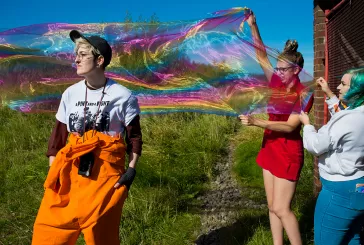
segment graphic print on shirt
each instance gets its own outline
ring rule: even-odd
[[[100,112],[98,116],[96,115],[99,102],[96,103],[88,102],[86,107],[84,109],[84,101],[80,101],[76,103],[76,108],[82,107],[82,109],[70,114],[69,117],[69,128],[71,132],[77,132],[81,134],[83,133],[84,127],[86,132],[95,128],[96,131],[103,132],[108,132],[110,127],[110,113],[105,111],[103,113],[103,107],[108,105],[109,101],[101,101]],[[90,107],[96,107],[91,109]],[[85,110],[85,112],[82,111]]]

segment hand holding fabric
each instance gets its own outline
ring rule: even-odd
[[[254,126],[255,124],[255,118],[253,116],[247,115],[239,115],[239,117],[238,117],[243,125],[250,126]]]
[[[248,25],[251,27],[256,24],[256,19],[254,14],[251,10],[251,13],[247,20]]]
[[[302,124],[305,125],[309,125],[310,123],[309,117],[308,116],[306,112],[301,111],[301,115],[300,113],[299,118]]]
[[[321,87],[321,90],[330,98],[334,96],[334,95],[329,86],[327,81],[323,78],[321,77],[316,80],[316,84]]]

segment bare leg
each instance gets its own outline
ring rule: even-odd
[[[272,231],[273,243],[275,245],[282,245],[283,243],[283,226],[281,221],[279,217],[271,210],[273,210],[273,206],[274,184],[274,180],[275,176],[274,176],[268,171],[264,169],[263,170],[263,176],[265,189],[267,200],[269,211],[269,216],[271,231]]]
[[[299,225],[297,219],[291,209],[291,202],[295,193],[296,187],[297,182],[291,181],[273,176],[274,180],[273,189],[274,187],[273,196],[273,203],[272,210],[275,214],[281,221],[289,239],[292,245],[302,245],[301,234],[300,236]]]

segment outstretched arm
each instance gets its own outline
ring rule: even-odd
[[[289,133],[295,130],[300,124],[299,115],[293,114],[291,114],[288,119],[287,121],[274,121],[264,120],[250,116],[240,115],[239,118],[241,121],[243,125],[251,126],[255,126],[274,131],[286,133]]]
[[[271,81],[271,79],[273,75],[273,68],[268,58],[267,52],[262,40],[256,20],[255,15],[252,13],[247,20],[248,25],[250,26],[254,44],[257,58],[258,61],[263,70],[266,77],[268,81]]]

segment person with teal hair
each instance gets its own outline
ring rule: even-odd
[[[314,221],[314,235],[315,245],[321,245],[325,244],[336,245],[341,245],[345,244],[356,245],[360,245],[360,233],[364,223],[364,68],[358,68],[347,71],[341,79],[341,83],[338,87],[339,93],[339,98],[336,98],[338,104],[342,104],[346,106],[337,110],[333,110],[332,116],[329,122],[317,131],[310,123],[307,113],[301,112],[300,119],[304,125],[303,132],[303,138],[304,148],[314,155],[319,157],[318,162],[320,177],[322,185],[322,189],[318,197],[315,210]],[[329,100],[336,97],[329,96]]]
[[[353,69],[347,72],[347,74],[352,74],[351,82],[349,91],[347,93],[344,97],[344,101],[345,101],[349,108],[356,108],[363,105],[364,103],[364,68],[356,68],[358,69]]]
[[[339,99],[331,90],[327,82],[324,78],[321,77],[316,81],[318,86],[319,85],[326,96],[326,101],[330,113],[332,117],[332,115],[339,111],[344,110],[348,107],[346,100],[341,93],[340,95],[339,93]],[[341,80],[341,82],[337,89],[340,90],[341,86],[346,87],[348,90],[348,84],[350,84],[350,81],[353,75],[354,74],[358,74],[358,72],[363,71],[364,71],[364,67],[360,67],[362,68],[356,68],[346,71]],[[354,85],[350,86],[352,88],[351,93],[357,93],[358,88],[354,89]],[[364,102],[359,100],[360,101],[354,102],[360,104]],[[346,96],[352,97],[354,97],[349,94]],[[359,78],[358,82],[361,79]]]

